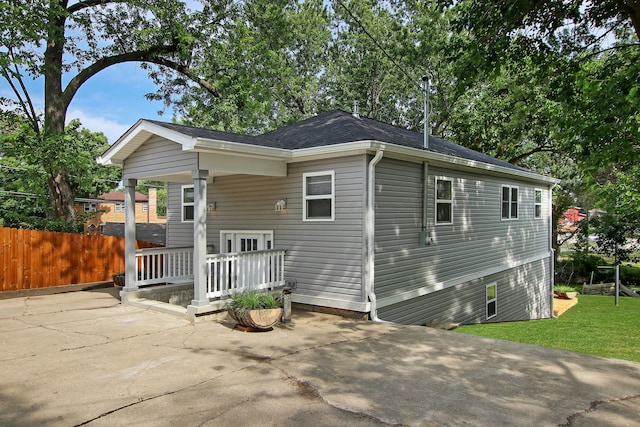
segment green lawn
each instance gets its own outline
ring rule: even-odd
[[[580,295],[578,304],[557,318],[540,320],[461,326],[455,330],[458,332],[513,341],[607,357],[640,362],[640,298],[619,297],[619,306],[616,307],[614,297],[587,295]]]

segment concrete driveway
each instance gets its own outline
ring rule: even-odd
[[[266,333],[244,333],[225,325],[200,318],[195,324],[164,314],[120,305],[113,289],[0,300],[0,426],[78,426],[201,426],[365,426],[388,425],[443,426],[640,426],[640,364],[482,338],[421,327],[370,323],[305,312],[294,312],[294,321]]]

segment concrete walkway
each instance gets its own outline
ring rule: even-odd
[[[0,300],[0,425],[5,426],[131,426],[339,426],[413,425],[418,426],[640,426],[640,364],[482,338],[428,328],[355,321],[327,315],[294,311],[294,322],[266,333],[243,333],[230,326],[199,318],[195,324],[161,313],[120,305],[112,288],[93,291]]]

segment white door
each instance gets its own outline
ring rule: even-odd
[[[233,288],[250,288],[262,285],[271,281],[272,269],[270,255],[266,254],[254,254],[256,255],[243,256],[236,259],[236,261],[229,261],[227,267],[229,276],[228,277]],[[241,253],[254,252],[264,250],[268,250],[273,248],[273,231],[269,230],[259,231],[221,231],[221,238],[227,253]]]

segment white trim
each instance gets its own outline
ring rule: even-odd
[[[181,186],[180,196],[181,218],[181,222],[186,223],[193,223],[195,216],[195,188],[194,184],[187,184]],[[184,191],[186,188],[190,188],[194,190],[194,202],[186,203],[184,201]],[[190,219],[186,219],[184,214],[185,210],[185,206],[192,206],[194,209],[194,218]]]
[[[491,282],[493,283],[486,284],[485,287],[485,316],[486,320],[489,320],[497,316],[497,307],[498,295],[497,282]],[[486,297],[488,297],[488,289],[491,287],[495,287],[495,296],[494,298],[490,300]],[[495,312],[494,314],[490,316],[489,313],[489,304],[492,302],[496,303],[495,304]]]
[[[447,281],[437,282],[429,286],[425,286],[388,297],[380,299],[377,303],[378,308],[380,308],[399,303],[452,287],[479,279],[526,265],[531,263],[550,258],[553,252],[546,252],[533,257],[527,258],[517,262],[505,263],[499,266],[490,268],[455,278]]]
[[[303,193],[302,198],[302,221],[317,222],[324,221],[322,222],[335,221],[335,172],[333,169],[328,171],[324,171],[303,173],[302,180]],[[308,178],[318,176],[330,176],[331,180],[331,194],[311,195],[307,195],[307,178]],[[331,206],[330,218],[325,217],[319,218],[309,218],[307,214],[307,200],[330,200]]]
[[[519,186],[504,184],[502,184],[500,188],[500,215],[501,221],[514,221],[520,219],[520,190]],[[508,211],[508,217],[504,217],[502,212],[503,208],[503,193],[505,188],[509,188]],[[516,217],[512,216],[512,212],[511,210],[513,202],[512,197],[512,191],[514,188],[517,192],[516,209]]]
[[[324,158],[339,157],[381,150],[385,150],[385,157],[399,158],[420,163],[427,160],[434,165],[455,165],[476,170],[481,170],[495,174],[499,174],[517,177],[527,181],[550,183],[556,184],[561,182],[558,179],[544,176],[525,170],[521,170],[480,162],[439,153],[372,140],[362,140],[347,143],[295,150],[291,151],[291,162],[297,162]]]
[[[321,306],[326,307],[361,312],[365,313],[371,311],[370,303],[364,302],[347,301],[329,298],[301,294],[300,291],[295,290],[292,294],[292,302],[296,303]]]
[[[454,224],[454,210],[453,212],[454,190],[453,179],[441,176],[434,176],[434,220],[436,226],[445,225],[450,225]],[[451,199],[438,199],[438,181],[442,181],[449,182],[451,186],[450,191]],[[438,222],[438,204],[447,204],[447,202],[450,206],[450,221],[444,222]]]

